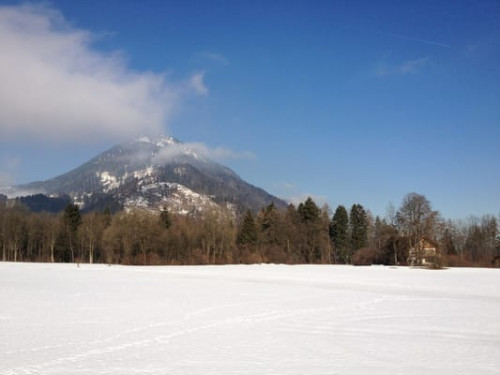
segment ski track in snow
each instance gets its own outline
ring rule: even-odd
[[[401,373],[408,374],[498,374],[500,345],[500,270],[460,269],[433,271],[406,268],[327,266],[283,266],[271,265],[207,267],[129,267],[96,265],[28,264],[0,263],[0,375],[35,374],[373,374]]]

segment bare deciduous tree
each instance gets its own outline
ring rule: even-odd
[[[434,224],[434,220],[437,215],[437,212],[433,211],[430,203],[425,196],[415,193],[409,193],[404,198],[398,212],[397,220],[403,234],[408,238],[409,242],[410,248],[414,253],[411,257],[410,263],[415,263],[419,265],[422,263],[422,250],[420,247],[420,240],[424,237],[433,238]]]

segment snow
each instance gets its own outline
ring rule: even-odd
[[[119,187],[121,183],[120,182],[117,177],[116,177],[112,175],[107,171],[102,171],[101,173],[97,172],[96,174],[100,179],[104,192],[108,192]]]
[[[183,196],[198,200],[199,199],[203,199],[207,201],[211,200],[210,199],[210,198],[204,195],[199,194],[184,186],[180,184],[176,183],[172,183],[169,185],[173,188],[177,189]]]
[[[142,137],[138,137],[135,141],[137,142],[148,143],[152,143],[151,139],[149,137],[145,136],[140,136]]]
[[[141,179],[138,183],[138,189],[137,193],[125,199],[124,206],[127,212],[134,208],[141,208],[148,209],[154,212],[159,210],[166,206],[172,211],[181,214],[187,214],[195,210],[200,212],[209,207],[218,209],[218,205],[213,200],[213,196],[209,196],[197,193],[186,187],[178,183],[164,182],[158,182],[155,177]]]
[[[489,269],[452,269],[439,271],[405,268],[377,267],[255,265],[251,266],[146,267],[61,264],[0,263],[0,374],[327,374],[499,374],[500,363],[500,271]]]
[[[180,143],[177,141],[172,137],[166,136],[167,135],[162,135],[157,138],[153,139],[149,137],[145,136],[138,137],[135,141],[141,143],[149,143],[155,145],[160,148],[163,148],[172,145],[176,145]]]
[[[170,207],[180,214],[186,214],[193,210],[201,212],[206,208],[210,207],[215,209],[219,207],[213,200],[214,196],[209,196],[197,193],[186,187],[178,183],[167,183],[169,187],[172,191],[170,195],[165,199],[168,203]],[[189,207],[189,211],[185,209]]]
[[[174,140],[174,138],[165,136],[162,136],[158,139],[157,139],[155,143],[157,147],[163,148],[172,145],[176,145],[180,143]]]
[[[150,166],[146,168],[141,170],[138,170],[134,172],[134,177],[140,179],[148,177],[150,177],[153,175],[154,169],[152,166]]]

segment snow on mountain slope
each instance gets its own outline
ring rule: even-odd
[[[52,179],[11,188],[7,193],[12,197],[18,190],[25,195],[39,193],[51,195],[68,194],[75,202],[89,209],[108,206],[130,208],[135,206],[157,211],[165,206],[173,211],[183,213],[218,207],[231,207],[241,211],[248,208],[257,210],[273,202],[278,206],[284,206],[285,202],[244,181],[231,170],[200,155],[191,147],[171,137],[162,136],[158,138],[141,137],[133,141],[118,145],[104,152],[72,171]]]
[[[404,268],[374,267],[258,265],[250,266],[157,267],[132,267],[99,265],[0,263],[0,375],[23,374],[97,375],[102,374],[302,374],[385,375],[390,374],[425,375],[496,375],[500,366],[500,290],[500,271],[490,269],[453,269],[438,271]]]

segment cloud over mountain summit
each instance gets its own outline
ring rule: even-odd
[[[166,74],[134,71],[128,67],[120,52],[104,53],[93,46],[96,37],[88,31],[75,28],[68,23],[60,12],[44,6],[26,6],[0,7],[0,43],[2,50],[0,61],[0,129],[3,139],[15,139],[28,135],[39,140],[59,141],[64,140],[92,140],[97,136],[106,138],[129,137],[139,134],[158,134],[164,131],[169,117],[179,104],[183,96],[190,94],[206,94],[207,89],[203,82],[203,75],[197,73],[181,82],[168,81]]]

